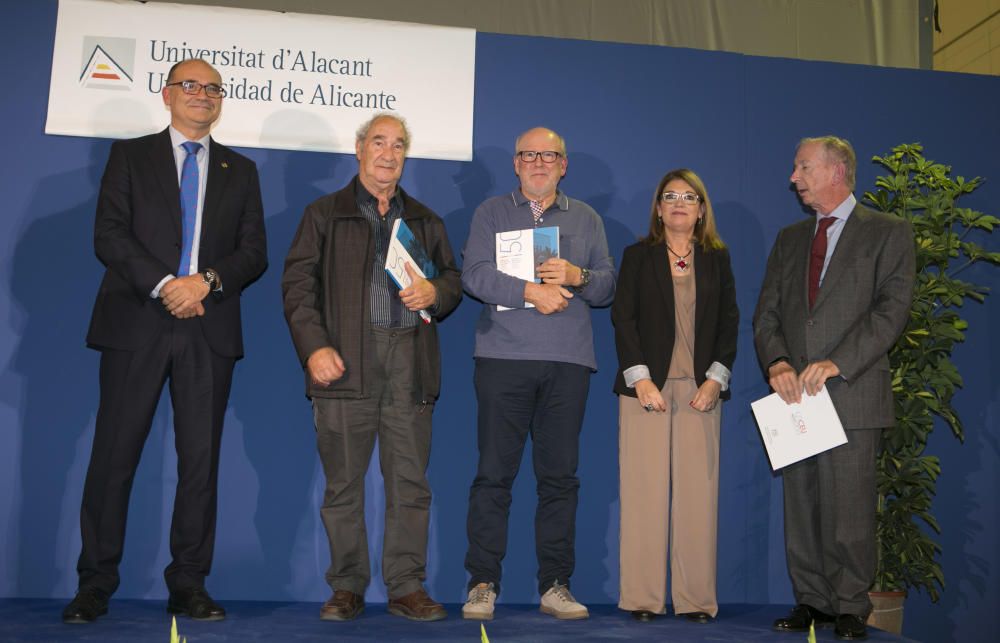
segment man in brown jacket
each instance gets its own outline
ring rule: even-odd
[[[389,613],[426,622],[446,618],[445,608],[430,598],[423,587],[431,490],[426,477],[431,441],[431,417],[440,384],[440,358],[436,323],[457,307],[461,297],[460,278],[442,219],[397,186],[411,139],[404,121],[394,114],[378,114],[357,130],[358,175],[342,190],[319,199],[307,207],[286,259],[282,284],[286,320],[306,376],[307,395],[312,400],[319,453],[327,480],[321,515],[330,542],[331,564],[325,576],[334,593],[320,611],[323,620],[352,620],[364,609],[363,595],[371,579],[364,514],[364,480],[377,435],[381,468],[385,484],[385,528],[382,573],[389,593]],[[413,283],[400,291],[384,270],[392,226],[398,218],[406,223],[435,266],[436,275],[424,280],[408,269]]]

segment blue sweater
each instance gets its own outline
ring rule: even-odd
[[[590,311],[590,306],[607,306],[613,299],[616,279],[602,220],[589,205],[558,192],[555,203],[544,213],[537,227],[559,226],[560,257],[582,268],[589,268],[591,276],[589,285],[569,300],[569,306],[561,312],[545,315],[532,308],[524,308],[525,281],[499,272],[496,267],[495,233],[535,227],[529,202],[518,189],[511,193],[491,198],[482,203],[474,214],[463,255],[462,285],[467,293],[485,303],[476,330],[475,357],[554,361],[580,364],[596,370]],[[497,311],[497,304],[517,310]]]

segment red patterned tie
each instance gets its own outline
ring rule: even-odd
[[[832,216],[819,217],[818,226],[811,247],[809,269],[809,288],[808,293],[810,310],[813,306],[820,288],[820,278],[825,260],[828,243],[827,230],[836,219]]]

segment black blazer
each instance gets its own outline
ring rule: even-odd
[[[615,300],[611,309],[619,366],[613,390],[619,394],[636,397],[635,389],[626,387],[623,371],[638,364],[646,364],[656,388],[663,388],[669,368],[675,337],[675,310],[673,284],[666,249],[663,245],[650,245],[641,241],[626,248],[621,262]],[[736,353],[739,315],[736,301],[734,280],[728,250],[724,249],[705,252],[697,243],[694,248],[696,302],[695,318],[694,366],[696,382],[701,385],[711,364],[717,361],[732,370]],[[720,395],[728,399],[729,390]]]
[[[182,229],[179,184],[168,129],[160,133],[113,143],[102,180],[96,214],[94,244],[97,257],[107,268],[96,299],[87,338],[88,346],[135,351],[166,330],[173,319],[159,299],[152,299],[149,294],[166,275],[176,274],[180,262]],[[188,321],[200,324],[211,348],[220,355],[239,358],[243,353],[240,308],[240,291],[263,272],[267,264],[266,243],[257,166],[252,161],[211,139],[198,264],[200,269],[213,268],[219,273],[224,290],[204,299],[205,315]]]

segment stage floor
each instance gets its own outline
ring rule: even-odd
[[[342,623],[321,621],[318,617],[320,603],[286,603],[239,601],[220,601],[229,614],[224,622],[200,623],[183,617],[177,620],[179,634],[187,638],[188,643],[264,641],[271,643],[324,641],[464,641],[480,643],[480,622],[461,619],[461,605],[447,605],[449,618],[434,623],[415,623],[388,614],[384,604],[370,604],[357,620]],[[612,605],[592,605],[590,619],[577,621],[560,621],[539,613],[536,605],[499,605],[493,621],[484,622],[491,643],[581,641],[668,641],[672,643],[785,641],[789,643],[806,641],[807,635],[771,632],[770,622],[788,612],[789,606],[724,605],[717,620],[704,626],[666,615],[648,623],[639,623]],[[169,642],[170,616],[165,611],[165,601],[143,600],[111,600],[109,613],[90,625],[66,625],[59,618],[66,601],[46,599],[0,599],[0,642],[36,641]],[[914,641],[869,628],[869,643]],[[817,630],[817,641],[836,641],[832,629]]]

